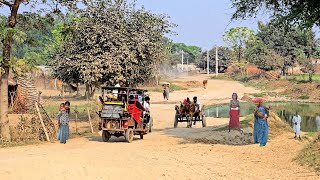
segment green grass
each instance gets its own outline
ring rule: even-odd
[[[301,74],[286,76],[282,76],[281,79],[285,79],[293,81],[308,81],[309,79],[309,75],[306,73],[302,74]],[[314,81],[319,81],[320,83],[320,74],[313,74],[312,79]]]
[[[315,137],[316,134],[317,136],[317,132],[307,132],[306,135],[310,137]]]
[[[266,92],[262,92],[260,93],[251,93],[248,95],[252,95],[254,97],[263,97],[269,94]]]
[[[319,151],[320,147],[320,133],[319,132],[316,136],[315,134],[314,140],[308,144],[300,151],[295,159],[299,164],[303,165],[307,165],[315,169],[316,172],[320,174],[320,155]]]
[[[310,96],[306,94],[304,94],[300,96],[297,98],[305,100],[310,98]]]

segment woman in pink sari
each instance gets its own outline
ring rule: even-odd
[[[240,130],[240,120],[239,122],[240,114],[240,102],[238,100],[238,95],[235,93],[233,93],[232,96],[232,100],[230,102],[230,109],[229,114],[230,118],[229,125],[229,131],[230,133],[230,129],[236,129]]]

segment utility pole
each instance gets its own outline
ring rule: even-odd
[[[207,73],[209,76],[209,50],[207,50]]]
[[[219,66],[218,61],[218,46],[216,46],[215,50],[216,48],[216,59],[215,57],[216,61],[216,69],[215,67],[216,74],[216,78],[218,75],[218,64]]]
[[[183,66],[184,58],[184,51],[183,50],[181,51],[182,55],[181,59],[182,63],[182,72],[184,70]]]

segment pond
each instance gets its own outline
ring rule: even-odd
[[[286,102],[266,102],[265,105],[270,105],[273,112],[277,113],[280,118],[288,123],[292,126],[292,121],[291,123],[292,118],[296,111],[298,111],[302,119],[301,126],[301,130],[305,132],[315,132],[320,131],[320,103],[308,103]],[[229,118],[229,104],[218,104],[220,105],[207,106],[205,110],[206,115],[210,117],[214,117]],[[243,102],[240,104],[241,108],[240,114],[242,118],[243,117],[253,113],[255,107],[253,103],[247,102]]]

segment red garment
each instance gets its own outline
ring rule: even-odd
[[[240,119],[239,112],[240,110],[230,110],[230,115],[229,128],[240,128],[240,124],[239,117]]]
[[[262,98],[257,97],[257,98],[254,99],[254,102],[257,103],[262,104],[263,101]]]
[[[139,108],[137,108],[136,104],[129,104],[128,107],[128,111],[130,114],[131,112],[134,119],[137,123],[140,123],[141,111]]]

